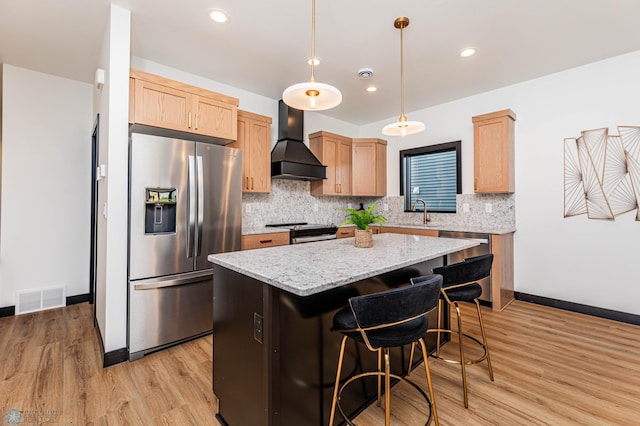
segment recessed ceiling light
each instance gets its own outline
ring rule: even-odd
[[[315,57],[313,61],[313,65],[316,66],[318,66],[320,63],[320,59],[317,57]],[[307,58],[307,62],[309,66],[310,65],[312,64],[312,58]]]
[[[226,12],[220,9],[212,9],[210,12],[210,16],[212,20],[219,23],[223,23],[227,22],[229,18]]]
[[[471,47],[467,48],[466,48],[460,51],[460,56],[463,57],[468,57],[473,55],[476,53],[476,49]]]
[[[373,92],[377,91],[377,87],[373,86],[368,86],[366,89],[367,92]]]

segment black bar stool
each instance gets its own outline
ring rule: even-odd
[[[437,340],[438,346],[433,356],[447,362],[461,365],[464,399],[464,405],[468,409],[468,391],[466,375],[466,365],[480,363],[486,359],[491,382],[494,378],[482,315],[478,299],[482,293],[482,289],[478,281],[490,275],[493,258],[493,253],[468,258],[461,262],[432,269],[434,273],[443,275],[443,283],[440,300],[438,304],[438,329],[431,329],[427,331],[438,333]],[[461,313],[459,306],[459,302],[475,303],[482,337],[482,341],[468,334],[463,332]],[[459,359],[450,359],[440,356],[440,333],[454,333],[458,334],[459,354]],[[441,328],[440,308],[442,300],[455,308],[457,319],[457,330],[445,329]],[[478,344],[483,349],[483,355],[474,359],[466,359],[464,352],[463,336]],[[413,347],[412,349],[410,358],[413,358]],[[409,360],[411,367],[412,359]]]
[[[342,392],[353,381],[370,376],[378,376],[378,391],[377,406],[381,404],[381,379],[384,378],[385,408],[385,425],[390,426],[390,379],[393,378],[407,382],[420,392],[427,402],[430,409],[429,417],[425,425],[429,424],[432,418],[436,426],[439,425],[428,361],[426,345],[424,339],[428,326],[427,313],[435,308],[438,304],[442,282],[442,275],[430,275],[422,277],[413,285],[350,298],[348,306],[334,314],[332,330],[343,334],[338,363],[329,425],[333,426],[336,406],[349,425],[354,425],[343,412],[340,402]],[[421,345],[429,391],[429,396],[417,385],[413,382],[390,372],[389,348],[417,343]],[[348,338],[364,343],[369,350],[378,354],[378,370],[374,372],[366,372],[353,376],[340,386],[340,378],[346,342]],[[385,367],[383,372],[381,366],[383,356]]]

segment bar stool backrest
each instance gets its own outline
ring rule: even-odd
[[[432,269],[434,274],[441,274],[443,277],[443,287],[475,282],[489,276],[491,271],[493,257],[492,253],[469,258],[461,262]]]
[[[379,329],[396,325],[413,320],[429,312],[437,306],[442,284],[442,276],[437,274],[427,276],[418,284],[350,298],[349,302],[359,328],[364,330],[371,329]],[[417,334],[416,340],[422,336]]]

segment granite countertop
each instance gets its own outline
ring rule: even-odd
[[[457,251],[478,245],[477,241],[465,239],[454,239],[398,234],[384,234],[374,235],[374,246],[370,248],[355,248],[353,239],[340,239],[293,245],[288,245],[263,249],[232,252],[209,255],[208,260],[213,263],[251,277],[300,296],[307,296],[397,269],[429,260]]]

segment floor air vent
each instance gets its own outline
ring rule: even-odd
[[[66,305],[65,290],[65,286],[55,286],[46,288],[23,291],[16,292],[16,300],[17,298],[15,313],[17,315],[44,310],[62,307]]]

